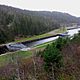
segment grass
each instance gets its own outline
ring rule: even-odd
[[[66,32],[68,30],[64,27],[59,28],[61,29],[56,29],[47,33],[46,33],[39,35],[30,37],[24,38],[15,39],[15,42],[21,42],[26,41],[33,40],[41,38],[50,36],[55,35],[57,34]]]
[[[16,52],[12,52],[11,54],[11,52],[5,55],[1,55],[0,58],[0,67],[6,65],[6,64],[11,62],[13,60],[11,59],[16,59],[16,57],[18,57],[22,59],[23,58],[24,58],[28,57],[32,55],[32,52],[30,51],[18,51]]]
[[[64,27],[60,27],[62,28],[55,30],[55,33],[63,33],[67,31],[68,30]]]
[[[49,42],[42,44],[39,45],[34,47],[34,48],[28,51],[19,51],[7,53],[5,55],[1,55],[0,58],[0,67],[1,67],[11,62],[13,58],[14,62],[16,58],[19,57],[21,59],[31,57],[34,52],[35,54],[35,52],[40,50],[46,47],[47,45],[52,43],[54,41],[50,41],[52,42]]]
[[[45,37],[50,36],[51,36],[51,34],[45,33],[45,34],[34,36],[25,38],[17,39],[16,38],[15,42],[19,42],[26,41],[33,40]]]
[[[21,58],[26,58],[30,56],[32,56],[33,53],[37,50],[44,49],[47,45],[52,43],[54,41],[52,41],[42,44],[39,45],[34,47],[34,49],[27,51],[23,51],[11,52],[5,55],[1,55],[0,58],[0,67],[3,66],[8,63],[13,59],[11,58],[16,59],[17,56]],[[66,29],[61,29],[63,28],[52,31],[51,32],[40,35],[31,37],[32,38],[24,38],[20,40],[16,40],[16,42],[19,42],[23,41],[36,39],[49,36],[59,33],[62,33],[66,31]]]
[[[49,41],[51,42],[46,42],[46,43],[35,46],[37,48],[45,48],[47,45],[52,43],[54,41]]]

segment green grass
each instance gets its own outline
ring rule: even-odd
[[[26,41],[33,40],[41,38],[50,36],[55,35],[57,34],[66,32],[68,30],[64,27],[65,28],[61,27],[60,29],[56,29],[47,33],[41,34],[42,35],[37,35],[30,37],[17,39],[16,38],[15,42],[19,42]]]
[[[37,48],[45,48],[47,45],[52,43],[54,41],[49,41],[51,42],[46,42],[46,43],[35,46]]]
[[[35,36],[24,38],[18,39],[20,40],[15,40],[15,42],[19,42],[26,41],[33,40],[45,37],[53,35],[51,34],[46,33],[44,34]]]
[[[0,58],[0,67],[6,65],[6,64],[11,62],[12,58],[14,61],[16,58],[17,57],[22,58],[20,59],[25,58],[26,58],[32,55],[32,52],[30,51],[19,51],[15,52],[9,53],[5,55],[1,55]]]
[[[39,45],[34,47],[34,50],[25,51],[21,51],[11,52],[4,55],[1,55],[0,58],[0,67],[5,65],[9,63],[11,63],[12,59],[15,61],[18,56],[20,59],[26,58],[32,56],[32,53],[36,51],[38,49],[45,48],[47,45],[52,43],[54,41],[50,41],[52,42],[49,42],[42,44]]]
[[[55,33],[63,33],[67,31],[68,30],[64,27],[60,27],[62,28],[55,30]]]
[[[52,42],[48,42],[34,47],[36,49],[27,51],[21,51],[11,52],[4,55],[1,55],[0,58],[0,67],[5,65],[11,62],[13,58],[14,61],[15,60],[17,56],[18,57],[22,59],[25,58],[32,56],[33,51],[36,51],[37,49],[47,47],[45,46],[51,43]]]
[[[48,43],[41,44],[37,46],[35,46],[33,51],[29,50],[30,51],[22,51],[12,52],[5,55],[1,55],[0,58],[0,67],[8,63],[13,59],[11,58],[16,59],[17,56],[21,58],[26,58],[33,55],[31,54],[36,51],[36,50],[40,48],[41,50],[41,48],[45,48],[47,45],[52,43],[53,41],[50,42],[46,42]],[[43,35],[34,36],[30,38],[25,38],[20,40],[16,40],[16,42],[20,42],[23,41],[36,39],[49,36],[54,35],[54,33],[58,33],[66,31],[66,28],[65,30],[59,29],[57,29],[57,30],[49,32],[50,33],[41,34]]]

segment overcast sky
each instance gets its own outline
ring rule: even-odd
[[[66,12],[71,14],[75,16],[79,16],[80,18],[80,0],[0,0],[0,4],[3,4],[11,6],[20,8],[29,10],[33,10],[44,11],[42,10],[49,11],[55,11]]]

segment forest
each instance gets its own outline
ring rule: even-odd
[[[80,80],[80,31],[78,31],[78,33],[71,36],[70,35],[64,36],[58,36],[58,38],[52,41],[37,45],[33,47],[26,51],[18,50],[20,51],[9,52],[0,55],[0,80]],[[54,11],[50,12],[51,11],[35,11],[25,10],[9,6],[1,5],[0,6],[0,44],[4,44],[9,42],[13,42],[17,39],[24,38],[31,38],[32,36],[35,37],[35,35],[39,35],[38,36],[45,33],[47,35],[49,35],[48,32],[56,29],[61,28],[65,29],[65,27],[68,27],[76,25],[74,24],[80,25],[80,17],[73,16],[67,13],[58,12]],[[4,52],[4,49],[3,50]]]
[[[74,23],[79,24],[79,20],[80,20],[79,18],[71,15],[67,13],[56,12],[54,11],[55,12],[43,11],[34,11],[24,10],[8,6],[2,5],[0,5],[0,44],[6,43],[9,42],[15,41],[16,38],[29,37],[34,36],[32,35],[37,35],[45,33],[58,28],[65,25],[68,26],[72,25]]]

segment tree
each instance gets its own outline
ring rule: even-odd
[[[52,78],[50,79],[55,80],[55,71],[56,69],[61,67],[62,63],[62,56],[60,51],[57,47],[56,49],[56,44],[54,43],[52,44],[47,46],[44,52],[43,56],[45,64],[45,68],[47,72],[51,72],[50,71],[52,72],[51,76]]]
[[[70,40],[70,38],[65,36],[66,37],[59,37],[55,42],[57,50],[58,48],[61,52],[61,50],[64,46],[65,44],[69,44]],[[53,42],[53,44],[54,44],[54,43]]]

